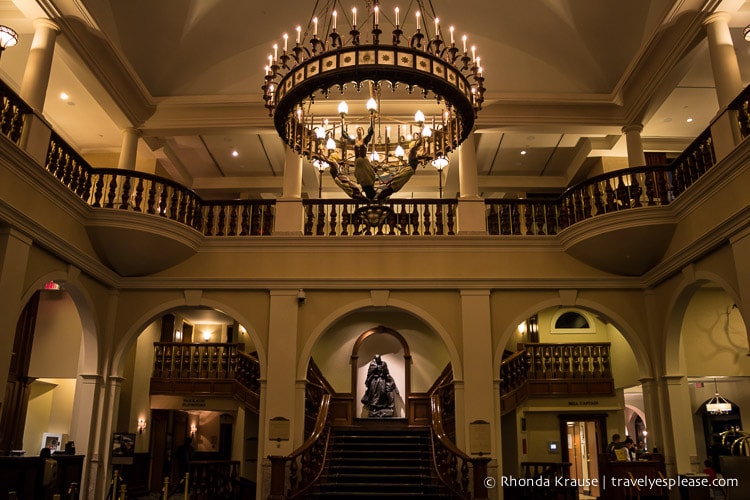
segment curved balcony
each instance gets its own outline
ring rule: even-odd
[[[711,133],[708,128],[670,166],[640,167],[606,173],[569,188],[560,197],[545,199],[485,199],[486,228],[488,236],[557,236],[568,254],[596,268],[623,275],[641,275],[662,259],[676,225],[669,212],[659,208],[670,204],[717,163]],[[242,237],[272,235],[274,230],[275,204],[274,200],[205,201],[191,190],[173,181],[142,172],[92,168],[53,131],[44,167],[93,210],[86,227],[98,255],[122,276],[133,276],[154,273],[177,264],[194,255],[205,237]],[[459,201],[438,199],[394,199],[375,205],[362,204],[354,200],[315,200],[302,200],[304,216],[300,224],[300,234],[313,237],[404,236],[454,236],[459,234]],[[3,110],[0,114],[0,131],[18,146],[30,108],[6,86],[2,85]],[[745,90],[729,107],[736,118],[738,134],[743,138],[750,134],[750,90]],[[156,256],[153,247],[164,250]]]

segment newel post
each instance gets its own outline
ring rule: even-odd
[[[270,492],[268,500],[284,500],[285,470],[285,457],[281,456],[270,456],[268,457],[271,462],[271,479]]]
[[[476,458],[472,458],[473,470],[474,500],[487,500],[488,498],[487,480],[488,476],[487,466],[490,460],[489,457],[480,457]]]

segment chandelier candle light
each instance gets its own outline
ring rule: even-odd
[[[463,47],[457,47],[454,25],[447,29],[448,41],[444,37],[444,25],[428,3],[426,8],[421,0],[411,3],[405,12],[395,5],[386,8],[377,0],[349,8],[337,0],[330,0],[314,13],[306,25],[296,27],[295,44],[290,48],[289,34],[282,34],[283,45],[273,44],[264,69],[264,101],[278,134],[288,146],[311,161],[335,161],[337,165],[331,175],[345,174],[362,153],[357,150],[366,148],[369,161],[385,198],[403,183],[388,184],[390,177],[399,175],[397,170],[430,162],[441,171],[447,164],[446,155],[457,148],[473,129],[477,113],[481,109],[485,93],[483,69],[475,47],[467,45],[467,35],[462,35]],[[356,143],[354,131],[361,127],[368,135],[361,134]],[[386,184],[392,189],[385,194]]]

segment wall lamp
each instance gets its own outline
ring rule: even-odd
[[[142,434],[147,425],[146,420],[143,418],[139,418],[137,422],[137,427],[139,434]]]
[[[18,36],[16,32],[11,28],[0,24],[0,58],[2,53],[7,47],[11,47],[16,45],[18,40]]]
[[[194,439],[196,432],[197,434],[197,425],[196,423],[192,423],[190,427],[190,434]]]

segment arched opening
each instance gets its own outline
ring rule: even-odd
[[[122,358],[122,383],[118,413],[112,425],[116,432],[129,432],[135,435],[134,458],[127,464],[113,464],[114,469],[128,482],[128,490],[136,493],[157,493],[162,490],[165,476],[174,485],[179,485],[189,471],[191,475],[191,488],[201,488],[220,477],[232,477],[236,488],[254,492],[257,479],[260,384],[260,364],[255,343],[245,327],[232,317],[212,307],[182,306],[166,310],[147,322]]]

